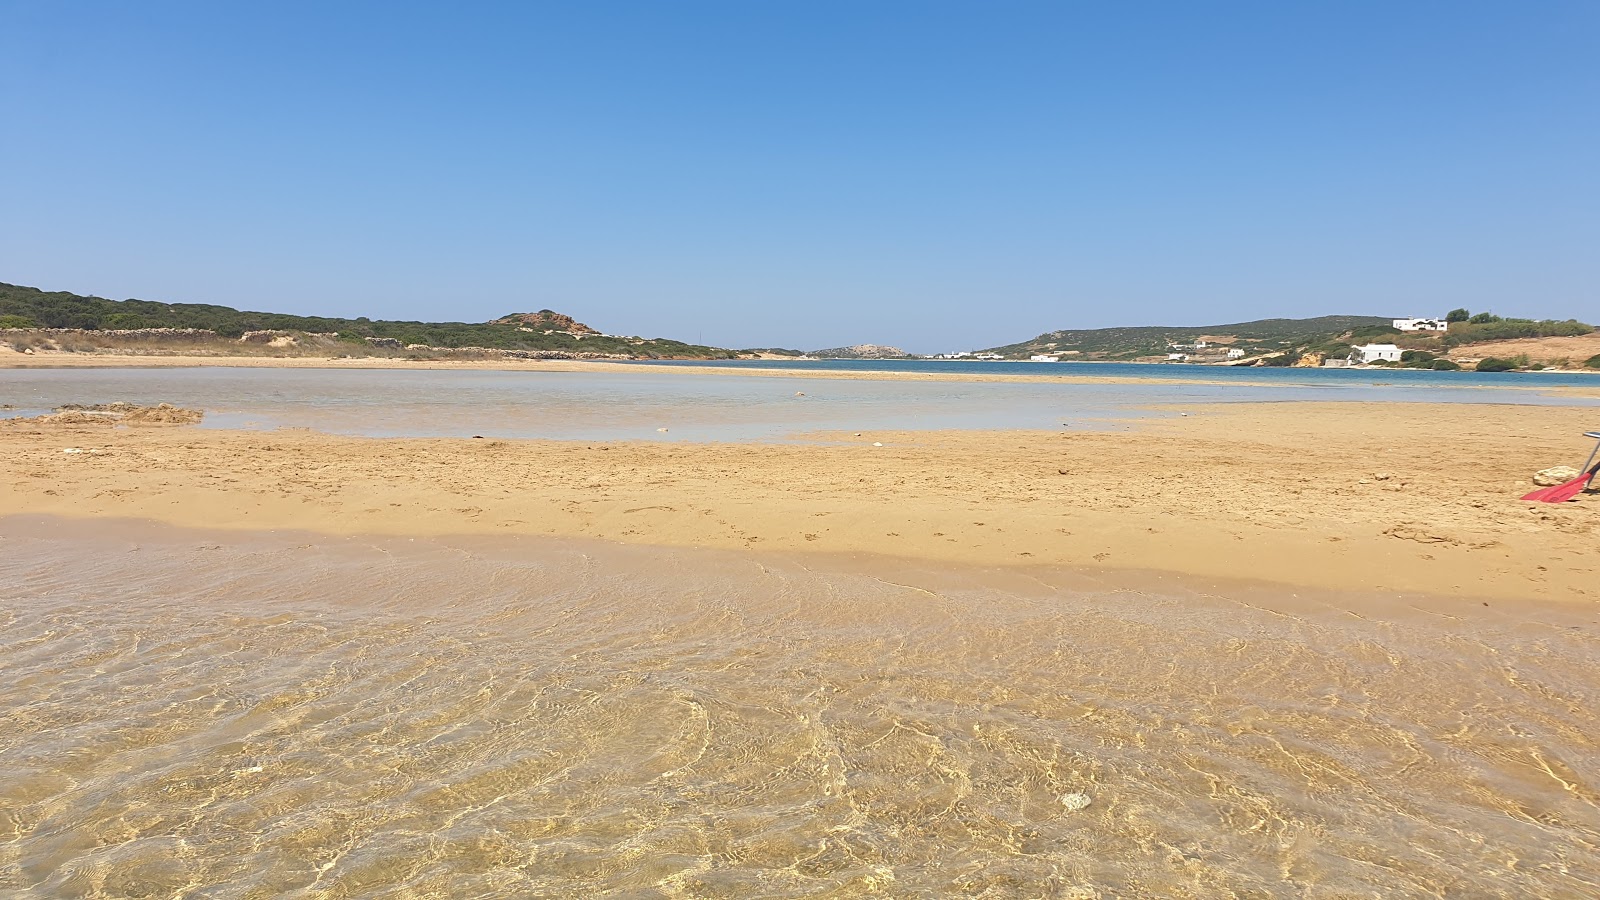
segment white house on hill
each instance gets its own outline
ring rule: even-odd
[[[1425,331],[1442,332],[1447,330],[1448,324],[1444,319],[1432,318],[1405,318],[1393,320],[1393,327],[1403,332],[1421,332]]]
[[[1396,362],[1400,361],[1402,350],[1395,344],[1368,344],[1359,346],[1353,348],[1350,357],[1351,362],[1358,364],[1367,364],[1378,361],[1385,361]]]

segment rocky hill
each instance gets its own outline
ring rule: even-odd
[[[910,354],[896,347],[870,344],[857,345],[813,351],[808,355],[819,358],[844,359],[889,359],[910,358]]]
[[[576,321],[572,317],[547,309],[532,313],[513,313],[493,320],[488,324],[508,325],[540,332],[562,332],[570,334],[599,334],[599,331]]]

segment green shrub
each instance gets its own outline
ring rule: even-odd
[[[1446,317],[1446,323],[1467,322],[1471,316],[1469,310],[1462,308],[1458,308],[1449,312]]]
[[[1350,340],[1355,343],[1368,343],[1369,339],[1387,337],[1403,333],[1391,325],[1375,325],[1360,327],[1353,329],[1350,334]]]
[[[1526,338],[1580,336],[1594,332],[1593,326],[1572,319],[1562,321],[1548,320],[1537,321],[1521,319],[1496,319],[1490,322],[1479,322],[1477,316],[1469,323],[1454,323],[1444,338],[1444,343],[1448,348],[1474,342]]]
[[[18,329],[37,328],[38,324],[26,316],[8,314],[6,315],[0,315],[0,328],[11,329]]]
[[[1433,360],[1429,368],[1438,371],[1459,371],[1462,366],[1448,359],[1440,359]]]
[[[1592,369],[1600,369],[1600,354],[1596,354],[1583,362],[1584,367]]]
[[[1481,372],[1501,372],[1510,371],[1516,368],[1515,364],[1508,360],[1490,357],[1479,361],[1476,366],[1474,371]]]

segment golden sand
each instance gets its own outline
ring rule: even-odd
[[[1579,434],[1600,424],[1593,409],[1472,404],[1295,403],[1228,404],[1110,432],[932,432],[838,435],[818,444],[682,444],[340,437],[303,431],[248,432],[0,424],[0,475],[10,486],[2,511],[81,517],[140,517],[175,525],[230,529],[305,529],[334,534],[445,534],[553,535],[672,546],[870,554],[986,565],[1106,567],[1356,590],[1423,592],[1472,598],[1591,600],[1600,595],[1595,526],[1600,497],[1556,506],[1520,502],[1534,470],[1579,462],[1589,447]]]

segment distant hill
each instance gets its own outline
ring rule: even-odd
[[[770,348],[748,348],[738,351],[741,355],[758,356],[803,357],[807,355],[804,351],[786,348],[768,347]]]
[[[1053,331],[1023,342],[984,350],[1011,358],[1024,358],[1036,354],[1068,354],[1067,358],[1102,359],[1133,359],[1165,355],[1173,344],[1192,344],[1197,340],[1204,339],[1242,350],[1251,356],[1326,342],[1339,336],[1367,329],[1392,331],[1392,319],[1370,316],[1335,316],[1300,319],[1275,318],[1240,323],[1204,326],[1145,326]]]
[[[0,328],[65,328],[92,331],[164,328],[204,329],[226,338],[237,338],[250,331],[283,331],[322,334],[337,333],[341,339],[364,345],[369,338],[446,348],[479,347],[508,350],[617,354],[648,358],[733,358],[731,351],[660,338],[646,339],[603,335],[568,316],[548,310],[505,316],[490,323],[428,322],[338,318],[243,311],[220,305],[172,303],[131,299],[121,301],[0,283]]]
[[[910,354],[896,347],[870,344],[864,344],[813,351],[808,355],[820,358],[845,359],[882,359],[909,358]]]
[[[597,330],[576,321],[571,317],[547,309],[532,313],[513,313],[493,320],[488,324],[507,325],[539,331],[558,331],[574,334],[600,334]]]

